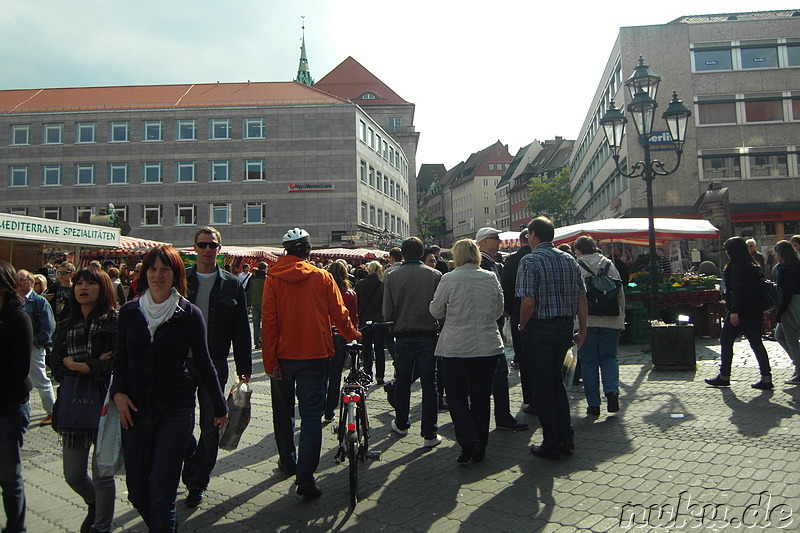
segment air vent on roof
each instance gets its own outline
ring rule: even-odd
[[[737,15],[730,15],[727,19],[727,20],[732,21],[738,20],[738,19]]]

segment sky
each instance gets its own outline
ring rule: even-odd
[[[0,0],[0,32],[5,44],[0,49],[0,89],[250,81],[288,81],[296,77],[303,22],[311,74],[317,81],[350,55],[406,100],[415,104],[415,125],[420,137],[416,163],[443,163],[447,169],[500,139],[512,154],[535,139],[576,139],[621,26],[660,25],[685,15],[800,8],[782,0],[766,0],[763,4],[739,0],[647,2],[575,2],[412,0],[402,2],[335,0],[232,0],[227,2],[208,0]],[[636,65],[623,66],[626,79]]]

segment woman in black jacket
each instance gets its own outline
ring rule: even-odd
[[[791,243],[783,239],[775,244],[775,251],[778,258],[777,273],[776,279],[781,297],[781,302],[777,311],[777,320],[778,324],[775,331],[775,338],[784,349],[790,357],[794,365],[794,373],[785,383],[795,385],[800,384],[800,256]]]
[[[3,372],[0,372],[0,484],[7,521],[4,531],[13,532],[25,531],[25,513],[26,505],[21,465],[21,455],[20,451],[29,421],[29,393],[32,387],[28,378],[33,342],[33,330],[30,318],[23,308],[23,301],[16,293],[16,270],[7,262],[0,260],[0,336],[3,340],[2,356]]]
[[[58,324],[52,353],[51,366],[54,377],[58,382],[63,382],[66,375],[88,380],[99,389],[99,399],[104,397],[111,377],[112,367],[112,354],[116,348],[117,331],[116,292],[107,273],[97,268],[86,268],[77,272],[73,278],[68,307],[70,314],[68,318]],[[88,507],[88,513],[80,528],[81,533],[110,531],[114,513],[116,492],[114,476],[100,476],[98,471],[96,446],[91,456],[92,478],[87,473],[89,452],[97,437],[99,419],[92,430],[57,429],[61,436],[63,452],[63,472],[68,485],[81,497]],[[72,403],[68,393],[63,387],[59,391],[59,405],[68,405]]]
[[[759,364],[761,379],[750,386],[757,389],[773,389],[770,365],[767,352],[761,340],[761,329],[763,310],[762,287],[760,269],[750,254],[744,239],[740,237],[731,237],[724,243],[724,248],[730,260],[723,273],[723,279],[725,290],[724,296],[728,312],[720,335],[721,353],[720,373],[716,378],[704,380],[708,385],[724,387],[730,385],[730,380],[734,341],[743,333],[747,338]]]
[[[374,322],[383,322],[382,308],[383,296],[383,274],[381,264],[377,261],[372,261],[367,266],[368,275],[356,284],[355,291],[358,297],[358,314],[360,323],[364,324],[369,321]],[[383,385],[385,377],[385,343],[387,332],[385,328],[367,329],[363,334],[362,343],[364,350],[363,355],[364,369],[368,374],[372,374],[373,358],[375,362],[377,385]]]

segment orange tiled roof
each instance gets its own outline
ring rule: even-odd
[[[64,112],[79,111],[207,107],[250,106],[271,106],[313,104],[343,104],[347,100],[295,82],[247,82],[242,83],[191,84],[63,88],[8,90],[0,91],[0,113]]]
[[[410,104],[354,59],[349,57],[313,85],[313,87],[355,102],[361,105],[385,105]],[[375,94],[379,99],[361,99],[361,95],[368,92]]]

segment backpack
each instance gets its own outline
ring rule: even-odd
[[[589,269],[587,265],[578,259],[577,263],[591,275],[585,277],[587,302],[588,306],[588,314],[598,316],[619,316],[620,313],[618,301],[618,295],[622,285],[621,281],[607,275],[611,265],[611,261],[606,261],[604,266],[596,274]]]

